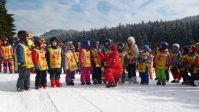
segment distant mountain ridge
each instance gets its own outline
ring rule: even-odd
[[[70,33],[79,32],[75,30],[64,30],[58,29],[54,29],[52,30],[51,30],[47,32],[42,35],[45,39],[48,39],[52,37],[56,37],[60,35],[63,35],[68,33],[72,34]]]

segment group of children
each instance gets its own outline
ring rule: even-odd
[[[152,51],[148,45],[143,45],[139,51],[134,38],[135,37],[128,37],[126,46],[122,43],[114,44],[111,39],[106,39],[102,48],[101,43],[98,41],[91,42],[87,40],[80,42],[76,48],[72,41],[69,41],[63,45],[59,43],[59,40],[55,37],[51,38],[47,46],[43,37],[35,36],[33,42],[30,42],[30,34],[26,31],[22,30],[18,32],[18,40],[15,42],[13,47],[9,43],[7,39],[4,39],[1,45],[0,55],[3,63],[4,71],[6,74],[8,67],[11,74],[12,73],[13,63],[14,58],[14,65],[15,71],[18,71],[19,75],[17,82],[17,90],[20,91],[28,90],[30,87],[30,74],[33,67],[36,73],[35,82],[35,88],[38,89],[47,87],[47,73],[51,74],[50,75],[50,79],[51,87],[61,87],[63,86],[60,80],[60,76],[63,70],[66,75],[65,79],[66,85],[70,86],[74,86],[75,75],[77,71],[81,74],[80,79],[81,85],[89,85],[93,82],[94,85],[105,83],[107,88],[117,86],[118,83],[124,83],[128,79],[129,84],[138,84],[136,72],[137,70],[139,72],[139,76],[141,80],[140,84],[145,85],[149,85],[149,78],[153,80],[153,71],[155,71],[157,85],[166,85],[166,82],[169,81],[169,70],[171,71],[174,80],[170,83],[179,83],[182,77],[183,80],[182,85],[197,85],[193,82],[196,80],[199,80],[199,42],[194,45],[181,47],[176,43],[172,45],[172,47],[170,50],[168,43],[163,41],[159,45],[156,51],[153,56]],[[91,80],[91,73],[92,74],[92,82]]]

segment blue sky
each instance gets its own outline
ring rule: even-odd
[[[162,19],[163,20],[170,20],[182,18],[188,16],[199,15],[199,0],[7,0],[7,6],[9,13],[14,13],[15,23],[17,27],[16,29],[19,30],[23,29],[34,32],[37,34],[41,34],[52,29],[62,29],[69,30],[71,29],[80,31],[83,30],[89,30],[92,28],[100,28],[105,26],[112,27],[116,26],[120,23],[124,24],[129,23],[138,23],[142,21],[153,21]]]

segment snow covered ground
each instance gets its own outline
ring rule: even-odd
[[[107,88],[103,85],[95,86],[94,85],[88,86],[81,86],[79,80],[79,75],[76,75],[76,85],[73,87],[69,87],[65,86],[61,88],[51,88],[49,87],[47,89],[37,90],[34,89],[34,80],[35,76],[33,73],[31,76],[31,90],[23,92],[16,92],[16,86],[17,74],[0,74],[0,112],[124,112],[185,112],[199,112],[199,87],[184,86],[177,84],[171,84],[169,83],[165,86],[156,86],[154,80],[150,80],[150,85],[131,85],[127,84],[121,85],[115,88]],[[65,75],[62,73],[62,81],[64,84],[64,79]],[[48,83],[48,87],[51,84]],[[49,82],[49,75],[48,77],[48,81]]]

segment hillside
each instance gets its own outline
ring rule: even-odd
[[[110,28],[106,28],[106,27],[99,29],[92,29],[89,31],[84,31],[78,32],[73,30],[69,30],[74,32],[70,33],[69,31],[60,30],[53,30],[44,34],[45,36],[46,34],[49,39],[49,37],[56,36],[61,39],[65,41],[71,40],[74,41],[81,41],[87,39],[92,41],[97,40],[101,41],[102,43],[105,38],[110,38],[114,40],[112,41],[119,42],[125,42],[126,40],[129,36],[133,36],[135,37],[138,44],[138,46],[140,46],[144,44],[148,44],[152,47],[156,47],[160,41],[166,41],[170,44],[175,43],[173,42],[178,42],[182,45],[188,45],[196,42],[199,41],[199,15],[196,16],[192,16],[180,19],[169,21],[161,21],[163,20],[157,21],[150,22],[152,21],[150,21],[146,23],[142,21],[141,23],[137,24],[128,24],[124,25],[120,24],[118,26]]]

